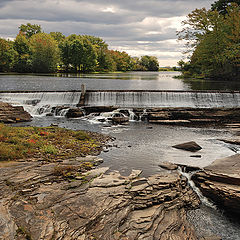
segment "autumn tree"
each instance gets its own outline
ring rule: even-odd
[[[32,66],[33,72],[44,73],[46,73],[55,72],[59,61],[59,52],[57,43],[49,34],[43,33],[37,33],[39,34],[34,34],[30,39],[30,46],[32,57]]]
[[[127,53],[123,51],[123,52],[118,51],[114,50],[110,50],[109,52],[112,58],[116,64],[116,70],[119,71],[128,71],[132,70],[133,67],[131,63],[132,63],[131,58]]]

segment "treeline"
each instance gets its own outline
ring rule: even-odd
[[[49,34],[42,32],[41,25],[31,24],[29,23],[25,25],[23,23],[19,28],[19,33],[14,41],[12,41],[0,38],[0,72],[11,72],[28,73],[32,72],[37,73],[52,73],[57,71],[68,72],[103,72],[126,71],[159,71],[159,64],[157,58],[152,56],[143,56],[140,58],[130,56],[125,52],[113,50],[109,50],[106,42],[102,39],[94,36],[73,34],[67,37],[59,32],[52,32]]]
[[[211,9],[207,10],[204,8],[195,10],[187,16],[187,20],[183,22],[186,27],[179,33],[179,39],[185,40],[187,41],[188,53],[190,52],[190,58],[188,62],[180,61],[179,64],[184,77],[212,78],[233,79],[240,79],[240,4],[240,0],[220,0],[213,3]]]

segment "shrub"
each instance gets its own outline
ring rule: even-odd
[[[58,152],[58,150],[55,146],[51,145],[43,145],[41,148],[43,152],[43,153],[56,155]]]

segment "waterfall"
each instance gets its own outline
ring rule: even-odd
[[[69,107],[77,105],[80,99],[81,93],[79,92],[24,92],[16,92],[18,93],[13,92],[5,93],[7,92],[4,92],[0,93],[0,101],[7,102],[13,105],[19,105],[23,106],[25,110],[29,112],[32,116],[45,115],[49,113],[60,113],[57,115],[64,115],[66,111],[67,110],[62,109],[62,111],[55,111],[54,107],[61,106],[69,106]]]
[[[87,91],[85,101],[85,105],[90,106],[111,106],[132,108],[135,107],[143,108],[152,107],[180,107],[203,108],[231,108],[240,107],[240,92],[203,92],[191,91],[187,92],[183,91]]]
[[[136,91],[104,90],[100,91],[96,90],[97,91],[86,91],[85,98],[81,99],[85,106],[92,106],[96,107],[101,106],[112,106],[120,108],[126,108],[130,109],[137,108],[159,108],[164,107],[179,108],[183,107],[184,108],[190,107],[191,108],[236,108],[240,107],[240,92],[235,92],[199,91]],[[60,116],[64,116],[67,111],[67,107],[74,107],[79,103],[81,96],[81,92],[72,91],[68,92],[61,92],[0,92],[0,101],[7,102],[13,105],[20,105],[33,116],[51,114]],[[134,119],[133,114],[129,118]],[[61,108],[56,108],[57,106],[61,106]]]

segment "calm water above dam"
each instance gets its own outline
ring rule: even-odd
[[[57,91],[76,90],[81,90],[81,84],[85,84],[89,90],[240,90],[240,82],[228,81],[219,81],[192,79],[185,80],[173,78],[181,73],[177,72],[129,72],[125,73],[118,73],[96,74],[69,74],[47,75],[21,75],[0,74],[0,91],[19,90],[19,91],[28,90],[48,91],[51,90]]]

